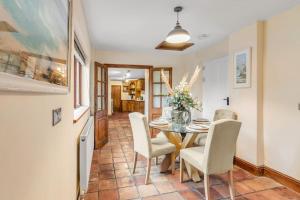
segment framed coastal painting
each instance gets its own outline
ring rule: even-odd
[[[7,90],[27,92],[58,93],[67,93],[69,84],[70,36],[70,10],[71,5],[69,0],[28,0],[24,1],[16,0],[0,0],[0,90]]]
[[[251,87],[251,48],[248,48],[244,50],[236,53],[234,55],[234,88],[244,88]]]

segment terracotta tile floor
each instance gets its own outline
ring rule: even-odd
[[[81,200],[95,200],[134,199],[157,200],[200,200],[205,199],[204,193],[203,182],[195,183],[187,180],[184,184],[179,183],[179,173],[178,162],[175,176],[168,173],[163,174],[159,173],[159,166],[155,166],[154,161],[151,172],[151,183],[148,185],[144,185],[146,163],[144,158],[140,157],[138,159],[136,173],[132,175],[133,160],[132,137],[130,125],[127,113],[118,113],[109,118],[109,143],[100,150],[94,151],[89,189],[87,194],[81,197]],[[266,177],[256,177],[237,167],[234,170],[235,187],[237,200],[300,200],[300,195]],[[225,175],[216,175],[211,177],[211,192],[213,199],[229,199],[229,193]]]

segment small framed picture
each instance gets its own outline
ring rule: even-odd
[[[128,86],[123,86],[123,92],[127,93],[128,91]]]
[[[242,51],[238,52],[234,54],[234,88],[244,88],[251,87],[251,48],[249,48]]]

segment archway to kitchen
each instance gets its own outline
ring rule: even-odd
[[[162,80],[160,71],[163,69],[167,78],[172,86],[172,67],[155,67],[148,65],[115,64],[103,64],[95,62],[95,83],[94,87],[95,115],[95,143],[96,149],[100,148],[108,142],[109,115],[119,117],[124,117],[128,118],[128,112],[139,112],[143,113],[151,120],[160,116],[161,115],[162,107],[166,107],[168,94],[166,86]],[[138,70],[138,74],[142,75],[141,80],[137,78],[131,79],[130,75],[134,70]],[[156,132],[151,129],[151,135],[155,136]],[[114,106],[114,97],[118,101]],[[114,80],[117,76],[120,80]]]
[[[108,77],[107,81],[108,89],[108,98],[107,102],[108,114],[109,116],[122,113],[135,112],[140,112],[149,117],[150,85],[150,72],[153,67],[149,65],[141,65],[119,64],[103,64],[107,69]]]

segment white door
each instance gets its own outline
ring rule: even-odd
[[[228,68],[228,56],[216,59],[204,63],[205,68],[203,74],[203,117],[212,120],[216,109],[225,108],[227,107],[227,102],[226,98],[229,97]]]

